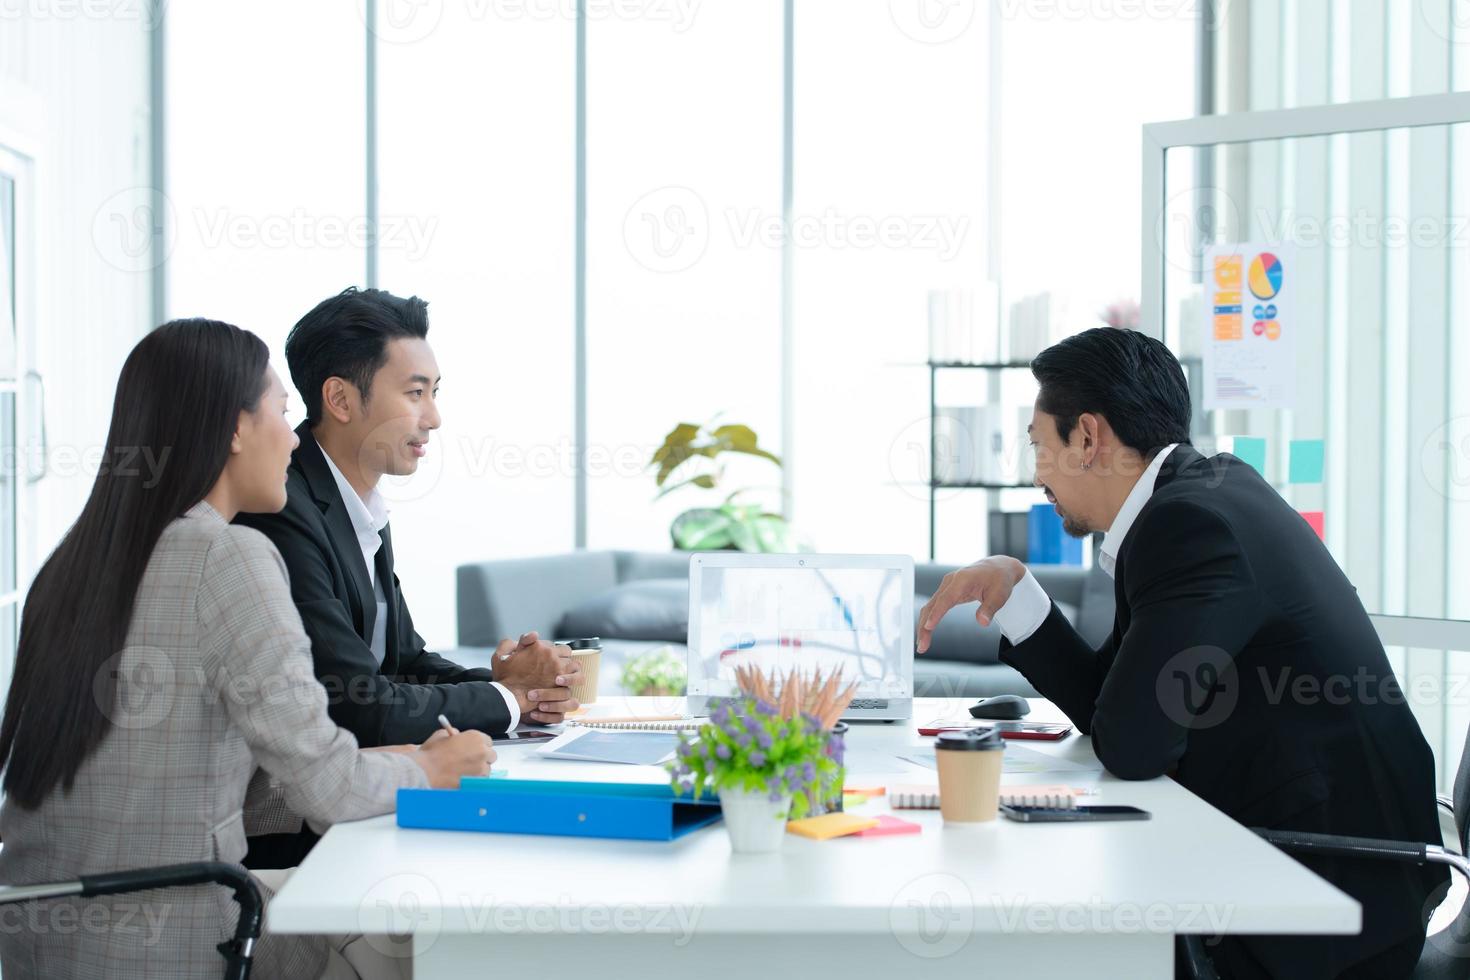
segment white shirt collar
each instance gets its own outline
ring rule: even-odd
[[[365,500],[356,492],[324,448],[323,456],[336,483],[349,515],[354,530],[365,553],[370,555],[375,553],[381,542],[379,534],[389,521],[389,511],[381,494],[375,487]],[[371,575],[371,562],[368,569]]]
[[[1097,557],[1099,565],[1109,577],[1113,577],[1119,550],[1138,515],[1153,493],[1158,475],[1165,460],[1178,444],[1170,444],[1155,455],[1126,498],[1115,519],[1105,535]]]

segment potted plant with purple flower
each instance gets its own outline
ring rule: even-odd
[[[670,766],[675,789],[698,796],[709,789],[718,793],[733,851],[747,853],[768,852],[780,849],[787,819],[799,819],[822,808],[840,784],[842,768],[831,743],[833,737],[817,716],[806,714],[784,716],[775,704],[753,695],[746,695],[717,706],[695,737],[684,737]]]

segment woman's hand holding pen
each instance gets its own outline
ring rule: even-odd
[[[441,728],[422,743],[412,757],[425,771],[433,788],[458,788],[461,776],[482,776],[487,775],[496,757],[491,737],[479,731],[457,731],[440,715]]]

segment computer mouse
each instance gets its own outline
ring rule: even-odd
[[[1030,710],[1029,704],[1025,698],[1017,695],[999,695],[983,699],[969,709],[971,716],[976,718],[998,720],[1016,720],[1028,714]]]

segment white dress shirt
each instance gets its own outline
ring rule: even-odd
[[[1105,535],[1096,560],[1106,574],[1113,578],[1119,550],[1138,515],[1153,493],[1159,472],[1165,460],[1178,444],[1171,444],[1155,455],[1130,492]],[[997,612],[993,620],[1011,644],[1018,644],[1029,638],[1048,616],[1052,601],[1028,569],[1005,604]]]
[[[344,503],[360,548],[366,569],[373,586],[376,602],[376,612],[370,648],[375,661],[381,667],[386,655],[387,603],[385,592],[376,569],[376,554],[383,544],[379,533],[388,525],[390,513],[382,496],[374,487],[365,500],[356,492],[324,448],[323,454]],[[509,728],[513,729],[519,724],[520,710],[516,698],[502,683],[490,682],[504,697],[510,716]]]

